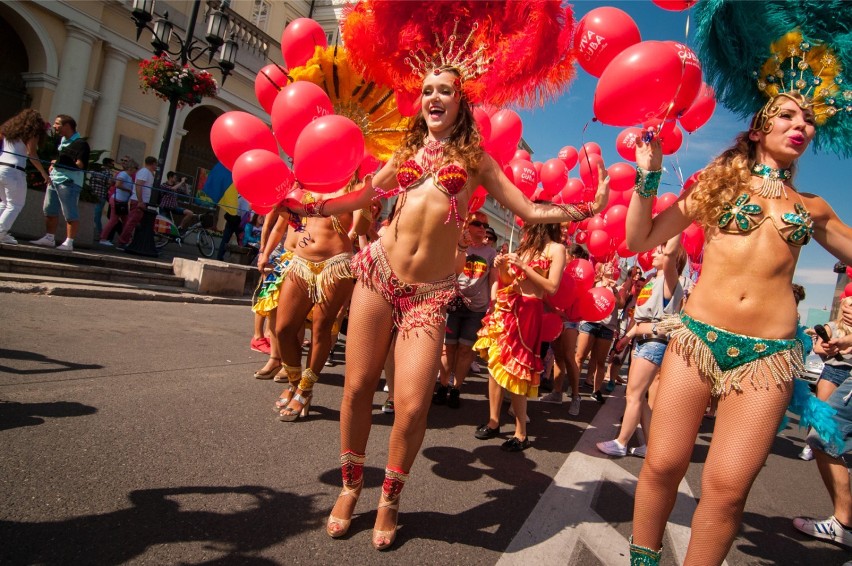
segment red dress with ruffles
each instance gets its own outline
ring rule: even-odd
[[[478,339],[473,347],[487,361],[490,374],[500,386],[512,393],[524,395],[528,397],[537,397],[541,371],[543,366],[540,356],[542,320],[543,316],[543,301],[537,297],[522,295],[516,281],[498,291],[494,310],[483,319],[483,326],[478,333]],[[551,263],[550,258],[538,258],[528,264],[546,276]]]

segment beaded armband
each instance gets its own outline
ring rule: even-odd
[[[318,200],[320,201],[308,202],[303,205],[305,210],[306,216],[311,217],[329,217],[324,212],[324,207],[328,200]]]
[[[647,171],[637,166],[636,171],[634,190],[641,198],[652,198],[657,195],[657,191],[661,180],[662,170],[652,171]]]
[[[561,210],[568,215],[571,221],[578,222],[591,217],[594,215],[591,202],[586,203],[569,204],[559,204],[553,203],[553,205]]]

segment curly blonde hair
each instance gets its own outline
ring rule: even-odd
[[[744,191],[748,191],[750,185],[751,169],[755,162],[758,142],[750,139],[750,134],[754,129],[740,133],[735,139],[734,144],[725,150],[700,172],[697,182],[691,192],[692,206],[695,221],[705,228],[715,226],[723,212],[723,206],[729,203]],[[752,120],[752,124],[758,123],[765,110],[761,109]],[[777,96],[772,101],[776,101],[782,95],[800,104],[800,100],[784,94]],[[771,122],[764,127],[762,122],[763,131],[771,131]],[[791,169],[794,175],[796,167],[794,162]],[[769,103],[764,108],[770,107]]]
[[[482,139],[474,118],[472,109],[463,93],[460,100],[459,112],[444,150],[446,157],[450,160],[462,163],[467,170],[477,172],[483,154]],[[394,156],[394,163],[398,166],[415,155],[424,144],[428,131],[427,122],[420,111],[412,121],[403,143]],[[452,74],[458,76],[457,72],[450,70]]]

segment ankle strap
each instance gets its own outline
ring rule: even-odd
[[[313,389],[314,384],[318,381],[319,377],[317,374],[315,374],[311,368],[306,368],[301,375],[301,379],[299,383],[299,388],[303,391],[309,391]]]
[[[385,477],[382,488],[382,496],[388,503],[392,503],[398,499],[406,481],[407,481],[409,474],[401,471],[387,467],[385,471]]]
[[[283,369],[287,375],[289,383],[294,384],[299,381],[302,370],[301,365],[297,366],[292,366],[282,362]]]
[[[633,544],[633,536],[631,535],[629,539],[630,548],[630,562],[631,566],[658,566],[661,557],[662,547],[657,552],[649,548]]]

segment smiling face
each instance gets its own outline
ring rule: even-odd
[[[459,77],[451,71],[445,71],[438,74],[431,72],[427,74],[423,82],[421,102],[421,111],[430,132],[435,139],[443,139],[448,137],[458,117],[461,97],[461,87]]]
[[[777,105],[777,114],[766,120],[772,122],[767,133],[764,128],[750,133],[749,138],[758,143],[756,156],[757,162],[778,168],[787,168],[799,157],[803,154],[815,135],[815,121],[813,111],[809,108],[803,108],[794,100],[785,96],[778,96],[775,101]]]

